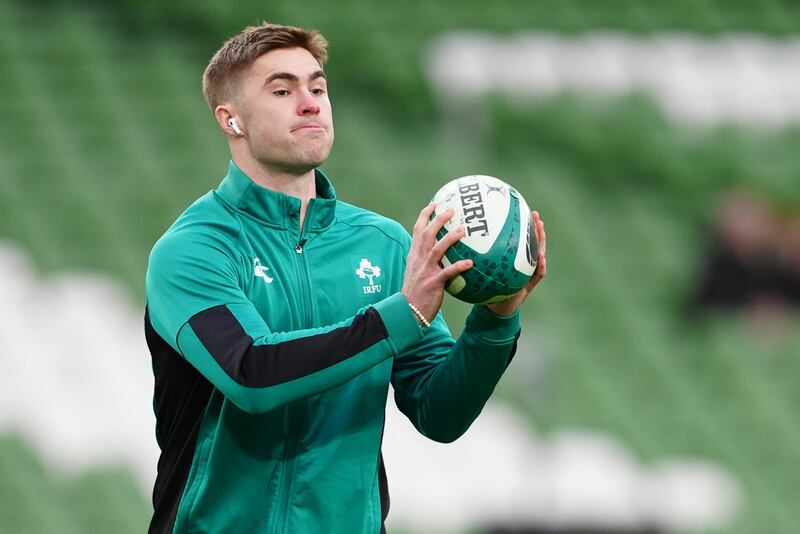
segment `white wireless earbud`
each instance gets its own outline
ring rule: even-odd
[[[243,133],[236,119],[232,117],[228,120],[228,124],[233,130],[237,135],[242,135]]]

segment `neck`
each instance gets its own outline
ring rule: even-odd
[[[302,227],[309,200],[316,197],[316,186],[314,169],[299,174],[272,168],[250,158],[234,158],[234,163],[251,179],[259,186],[301,199],[300,220],[300,226]]]

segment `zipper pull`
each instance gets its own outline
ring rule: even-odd
[[[304,246],[307,240],[308,239],[303,238],[301,241],[296,244],[295,249],[296,253],[298,254],[302,254],[303,250],[303,246]]]

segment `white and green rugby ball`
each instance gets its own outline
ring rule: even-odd
[[[452,207],[454,214],[437,236],[439,240],[448,232],[462,225],[465,230],[464,236],[447,250],[442,260],[444,266],[463,259],[473,259],[472,268],[450,280],[446,287],[447,292],[465,302],[479,304],[498,302],[509,299],[526,285],[535,271],[538,254],[538,248],[530,208],[519,192],[498,178],[482,175],[471,175],[455,179],[442,187],[434,196],[436,207],[432,218]]]

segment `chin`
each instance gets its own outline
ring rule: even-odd
[[[326,161],[330,153],[331,146],[329,145],[325,147],[320,147],[317,149],[308,151],[299,159],[309,166],[309,168],[315,168],[317,167]]]
[[[292,161],[286,161],[277,163],[276,167],[278,167],[289,173],[299,175],[304,174],[320,166],[328,157],[306,157],[304,158],[299,158]]]
[[[330,145],[325,146],[318,146],[303,150],[295,150],[288,154],[284,153],[281,158],[274,154],[259,154],[256,158],[261,164],[268,168],[279,169],[285,172],[298,175],[306,173],[314,169],[326,161],[330,152]]]

